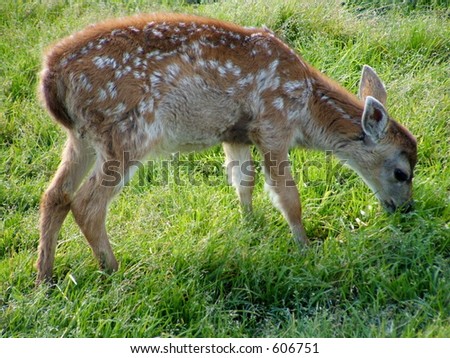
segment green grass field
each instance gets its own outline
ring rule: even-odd
[[[183,1],[110,0],[21,1],[5,0],[0,3],[0,206],[1,222],[0,245],[0,337],[418,337],[450,337],[450,15],[447,1],[420,1],[392,6],[393,1],[377,1],[375,7],[366,5],[367,1],[349,1],[346,7],[339,1],[310,0],[222,1],[198,5],[183,5]],[[70,215],[64,224],[58,242],[55,266],[56,286],[35,288],[39,201],[57,166],[66,135],[41,107],[35,93],[43,50],[53,42],[90,23],[110,17],[162,10],[194,13],[228,20],[247,26],[267,25],[316,67],[356,93],[362,64],[372,65],[387,84],[389,113],[418,137],[419,158],[414,179],[416,211],[405,215],[384,213],[371,192],[354,173],[324,153],[295,149],[290,154],[301,195],[307,233],[314,241],[309,249],[299,252],[281,215],[273,208],[263,189],[263,177],[259,175],[254,201],[255,213],[242,219],[234,190],[226,184],[221,147],[180,157],[183,162],[178,177],[173,166],[156,162],[135,177],[110,207],[107,225],[120,269],[110,277],[99,271],[95,258]]]

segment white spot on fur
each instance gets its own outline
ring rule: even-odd
[[[278,97],[274,99],[272,103],[275,108],[281,111],[282,110],[284,109],[284,102],[283,98],[279,97]]]
[[[205,60],[201,59],[199,59],[196,64],[200,66],[201,67],[205,68],[207,64]]]
[[[154,51],[147,53],[146,56],[147,59],[151,59],[153,57],[160,55],[161,52],[158,50],[154,50]]]
[[[124,71],[119,69],[118,68],[115,72],[115,79],[119,79],[124,75]]]
[[[125,104],[121,102],[122,103],[118,103],[115,108],[109,108],[103,111],[104,114],[110,116],[123,114],[124,113],[126,109],[126,105]]]
[[[69,79],[73,89],[77,92],[84,91],[91,92],[93,88],[93,86],[86,75],[84,73],[80,73],[78,76],[73,73],[69,73]]]
[[[250,73],[251,74],[247,74],[244,78],[242,78],[237,81],[238,85],[242,88],[247,86],[251,84],[255,79],[254,75]]]
[[[182,60],[183,61],[187,63],[191,63],[191,60],[189,55],[185,53],[181,54],[180,56]]]
[[[170,29],[170,27],[166,22],[162,22],[164,23],[158,25],[157,28],[161,30],[165,31]]]
[[[231,60],[227,60],[225,64],[225,66],[226,70],[236,76],[238,76],[241,74],[241,70],[240,67],[236,66]]]
[[[150,81],[152,89],[153,92],[156,97],[159,96],[159,92],[156,89],[157,86],[163,82],[162,79],[162,74],[158,71],[154,71],[150,76]]]
[[[231,87],[227,88],[225,92],[229,95],[235,95],[236,93],[236,88],[234,87]]]
[[[111,99],[112,99],[116,98],[117,94],[117,90],[116,85],[114,82],[110,81],[107,84],[107,90]]]
[[[88,78],[84,73],[80,74],[79,78],[81,86],[87,91],[89,92],[92,91],[93,87]]]
[[[111,34],[112,36],[123,35],[125,34],[125,31],[122,29],[114,29],[116,30],[112,30]]]
[[[238,34],[233,32],[229,32],[230,36],[234,39],[240,41],[241,39],[241,35]]]
[[[278,76],[274,78],[274,73],[271,73],[266,70],[260,70],[256,75],[255,82],[256,80],[257,91],[260,93],[264,91],[269,89],[271,90],[275,90],[279,87],[280,83],[280,79]]]
[[[139,33],[140,31],[140,30],[133,26],[129,26],[128,28],[131,32],[135,33]]]
[[[217,69],[219,66],[219,62],[216,60],[210,60],[209,59],[208,64],[212,69]]]
[[[152,32],[155,36],[159,38],[163,38],[163,33],[161,31],[154,29],[153,28]]]
[[[125,112],[126,108],[126,105],[125,104],[121,102],[122,103],[120,103],[115,107],[114,112],[118,114],[120,114],[124,112]]]
[[[283,87],[286,92],[293,92],[299,89],[301,89],[305,88],[306,83],[303,81],[296,80],[294,81],[289,81],[284,84]]]
[[[138,106],[138,108],[139,112],[144,114],[153,112],[154,108],[154,100],[151,96],[151,98],[149,98],[141,100]]]
[[[115,69],[119,66],[118,65],[115,59],[107,56],[95,56],[92,60],[92,61],[97,68],[99,69],[110,68]]]
[[[140,57],[136,57],[135,59],[134,57],[133,64],[136,67],[138,67],[142,65],[142,59]]]
[[[249,103],[251,107],[253,113],[263,113],[265,110],[265,106],[260,94],[259,93],[255,91],[251,91],[249,95]]]
[[[201,53],[201,47],[199,42],[196,41],[191,44],[192,51],[193,50],[196,54],[200,55]]]
[[[220,76],[225,77],[227,73],[227,69],[223,66],[219,66],[218,69],[217,69],[220,75]]]
[[[131,54],[127,52],[126,51],[123,55],[122,59],[122,63],[125,64],[131,59]]]
[[[101,87],[98,91],[98,100],[101,101],[105,101],[107,98],[107,92],[103,89]]]
[[[180,68],[176,63],[172,63],[167,66],[167,74],[169,79],[173,80],[177,77],[180,72]]]
[[[320,100],[328,105],[332,108],[342,116],[342,118],[349,120],[353,118],[345,112],[339,105],[337,105],[335,101],[328,96],[324,94],[320,93],[318,93]]]
[[[279,64],[279,60],[278,59],[274,60],[269,66],[269,70],[272,72],[270,73],[275,73],[275,72],[277,69]]]
[[[145,77],[145,72],[133,71],[133,77],[136,79],[144,79]]]

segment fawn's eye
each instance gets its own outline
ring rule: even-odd
[[[408,180],[409,176],[405,172],[398,168],[394,170],[394,175],[396,179],[400,182],[403,182]]]

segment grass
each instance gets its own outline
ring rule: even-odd
[[[0,250],[0,337],[313,337],[450,337],[450,278],[449,255],[450,131],[450,27],[448,5],[441,1],[416,1],[414,7],[404,5],[371,7],[363,1],[341,6],[339,2],[309,0],[227,1],[185,6],[182,1],[23,1],[5,0],[0,4],[0,201],[1,223]],[[39,200],[58,164],[65,135],[40,106],[35,94],[42,50],[52,42],[95,21],[108,17],[159,10],[173,10],[212,16],[250,26],[268,25],[318,68],[356,92],[361,65],[370,64],[387,83],[389,112],[418,136],[419,157],[414,184],[417,210],[407,215],[383,213],[372,194],[354,174],[323,153],[293,149],[291,157],[301,193],[306,230],[314,242],[308,250],[299,252],[290,236],[288,227],[263,193],[261,175],[255,193],[255,215],[242,219],[233,189],[228,187],[220,166],[224,158],[219,148],[180,157],[187,162],[180,171],[183,186],[173,181],[173,167],[168,168],[168,182],[164,182],[165,168],[161,163],[144,169],[111,205],[107,224],[121,269],[110,277],[101,272],[71,216],[65,221],[58,244],[55,269],[56,286],[34,288]]]

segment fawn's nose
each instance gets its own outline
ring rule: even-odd
[[[414,210],[415,204],[414,200],[410,200],[404,204],[399,208],[402,213],[408,213]]]

